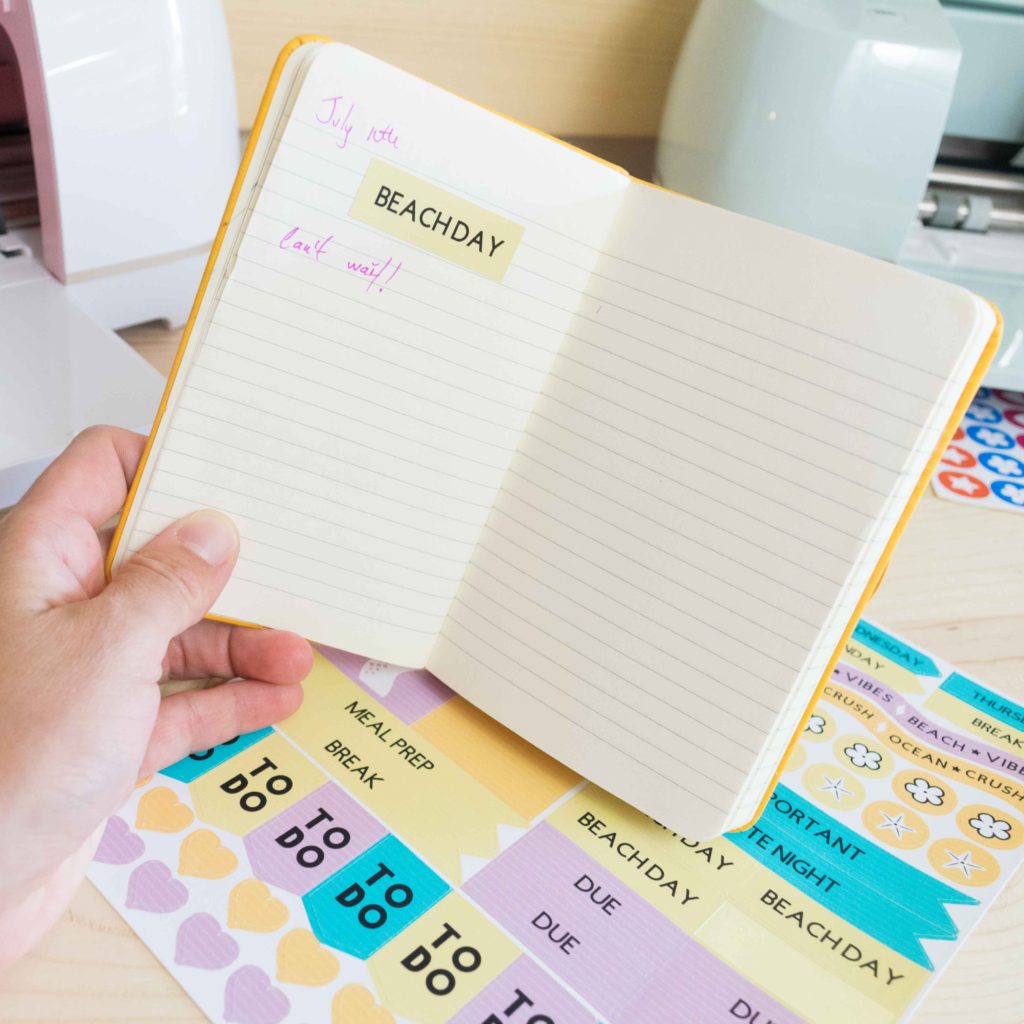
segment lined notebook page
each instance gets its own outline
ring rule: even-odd
[[[134,551],[178,517],[198,507],[217,507],[233,516],[243,537],[239,565],[213,613],[290,629],[329,643],[400,664],[423,665],[440,627],[574,307],[563,297],[585,286],[596,251],[629,184],[624,175],[345,47],[323,46],[274,131],[277,148],[235,216],[246,220],[236,254],[223,258],[224,274],[208,323],[194,334],[134,510],[124,552]],[[522,245],[500,284],[353,219],[347,213],[372,160],[381,160],[528,227],[561,261],[556,280],[550,277],[550,258]]]
[[[747,775],[779,755],[825,666],[986,339],[974,298],[940,284],[637,183],[599,260],[525,431],[429,666],[489,713],[663,822],[697,836],[714,834],[750,803]],[[556,283],[563,268],[559,252],[544,253],[545,273]],[[576,297],[564,288],[560,298],[567,309]]]

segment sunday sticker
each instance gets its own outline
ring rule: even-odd
[[[524,232],[524,227],[380,160],[372,160],[349,210],[351,217],[395,237],[496,281],[502,281]]]

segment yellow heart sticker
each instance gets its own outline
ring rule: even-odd
[[[254,878],[244,880],[233,887],[229,894],[227,923],[229,927],[258,932],[272,932],[284,925],[289,917],[289,911],[285,904],[272,896],[266,884]]]
[[[238,858],[232,851],[223,845],[217,835],[209,829],[200,829],[188,834],[182,842],[179,853],[178,874],[207,879],[221,879],[231,874],[238,867]]]
[[[181,831],[190,825],[194,819],[193,811],[180,801],[174,792],[168,787],[160,786],[145,792],[139,800],[135,823],[137,828],[153,831],[172,833]]]
[[[390,1012],[378,1004],[373,994],[361,985],[353,983],[345,986],[335,994],[331,1006],[331,1024],[395,1024],[395,1018]]]
[[[333,980],[340,970],[340,964],[332,954],[322,947],[311,931],[300,928],[287,932],[279,942],[277,949],[277,978],[281,981],[310,986],[322,986]]]

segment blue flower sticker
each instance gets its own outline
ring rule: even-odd
[[[1001,430],[996,429],[986,425],[975,425],[967,428],[966,432],[969,437],[978,444],[985,447],[1003,450],[1015,448],[1015,442],[1012,436]]]
[[[1003,501],[1010,505],[1024,510],[1024,483],[1010,480],[995,480],[991,486],[992,492]]]
[[[996,476],[1015,478],[1024,478],[1024,463],[1015,457],[997,452],[986,451],[979,454],[978,459],[984,468]]]
[[[1002,418],[1002,413],[996,407],[975,402],[970,407],[965,414],[966,418],[981,423],[995,424],[1000,422]]]

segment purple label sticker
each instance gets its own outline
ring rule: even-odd
[[[254,874],[264,881],[298,895],[304,895],[384,837],[386,829],[333,781],[324,785],[246,836],[244,843]]]
[[[449,1024],[486,1024],[489,1020],[512,1024],[526,1024],[549,1021],[553,1024],[595,1024],[594,1014],[583,1007],[571,994],[529,957],[521,956],[474,998],[450,1020]]]
[[[617,1019],[623,1006],[662,962],[678,953],[688,941],[683,933],[620,880],[600,866],[571,841],[545,822],[535,828],[467,882],[464,890],[522,943],[601,1013]]]

